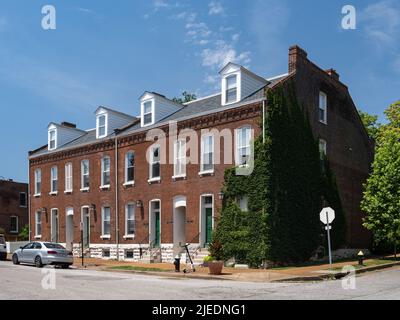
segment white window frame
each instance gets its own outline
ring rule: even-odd
[[[48,131],[48,150],[53,150],[57,149],[57,129],[52,129]],[[53,132],[54,134],[54,139],[51,138]],[[53,143],[51,142],[54,142],[54,146],[50,145]]]
[[[144,127],[154,124],[155,120],[155,115],[154,110],[155,112],[154,104],[155,106],[155,100],[153,99],[149,99],[151,100],[146,100],[141,102],[141,126]],[[145,113],[145,104],[148,104],[146,103],[151,103],[151,112],[149,112]],[[145,115],[149,115],[147,114],[151,114],[151,122],[149,123],[145,123]]]
[[[101,160],[101,187],[99,187],[103,189],[107,188],[110,188],[111,180],[111,157],[109,156],[104,156]],[[109,184],[105,184],[105,174],[108,174],[109,176]],[[105,169],[105,160],[108,159],[109,163],[109,167],[107,171]]]
[[[107,136],[108,134],[108,114],[106,113],[102,113],[97,115],[96,124],[96,133],[97,139],[103,138]],[[100,127],[100,118],[101,118],[104,117],[105,125]],[[104,133],[102,136],[100,133],[100,128],[103,128],[104,126]]]
[[[65,193],[71,193],[73,190],[73,166],[72,162],[70,162],[65,164]]]
[[[125,181],[124,185],[134,185],[135,181],[135,152],[133,151],[128,151],[125,156]],[[133,180],[129,180],[128,177],[128,170],[131,168],[133,168]],[[130,166],[129,161],[129,155],[133,155],[134,159],[134,162],[133,166]]]
[[[14,216],[10,216],[10,233],[18,233],[19,231],[19,221],[18,216],[12,215]],[[12,223],[11,224],[12,219],[16,219],[16,225],[15,223],[16,229],[14,230],[11,229]]]
[[[248,163],[244,165],[240,159],[239,160],[239,156],[240,154],[239,149],[249,148],[250,152],[248,157],[251,157],[252,147],[251,149],[252,145],[251,142],[253,138],[253,131],[251,126],[249,125],[245,125],[235,130],[235,161],[237,166],[245,167],[249,165]],[[241,131],[245,129],[248,129],[250,132],[248,144],[244,145],[238,145],[241,141],[240,137],[241,135]]]
[[[50,195],[54,195],[58,194],[58,167],[56,166],[54,166],[50,168],[51,174],[51,178],[50,180],[51,186],[50,190],[51,189]],[[55,181],[56,185],[54,186],[53,184]]]
[[[136,230],[136,219],[135,221],[136,215],[136,211],[135,213],[136,206],[134,202],[130,202],[126,204],[125,209],[125,234],[124,238],[126,239],[131,238],[132,240],[135,236]],[[134,226],[134,231],[133,233],[129,233],[128,230],[128,222],[133,220]],[[128,219],[128,209],[131,205],[133,209],[133,219]]]
[[[104,206],[102,207],[101,218],[101,223],[102,233],[101,238],[104,239],[110,239],[111,237],[111,207],[109,206]],[[110,232],[109,234],[105,234],[104,231],[105,228],[104,227],[106,221],[108,221],[110,228]],[[105,209],[108,208],[109,210],[109,220],[105,220]]]
[[[214,173],[215,167],[215,138],[213,134],[204,134],[206,135],[202,135],[201,139],[200,166],[200,170],[199,175]],[[211,138],[211,142],[212,160],[212,169],[206,169],[203,167],[207,164],[204,163],[204,157],[206,149],[206,141],[210,138]]]
[[[222,94],[221,98],[221,102],[223,106],[230,105],[238,102],[241,101],[241,84],[242,78],[241,71],[235,71],[225,75],[222,77],[221,86]],[[237,95],[236,100],[237,101],[227,102],[227,92],[228,88],[227,86],[228,78],[233,77],[231,76],[236,76],[236,90]]]
[[[86,159],[81,161],[81,191],[89,191],[90,185],[90,161]],[[88,187],[84,186],[85,175],[86,176],[88,177],[89,185]],[[84,168],[84,163],[87,163],[87,173],[85,173]]]
[[[36,239],[41,238],[42,228],[42,219],[41,214],[42,214],[40,210],[35,212],[35,237]],[[38,232],[39,230],[38,226],[40,226],[40,233]],[[39,219],[37,218],[40,217]]]
[[[328,103],[327,94],[321,91],[319,93],[319,97],[318,118],[320,123],[327,124],[327,119]],[[323,111],[323,115],[324,115],[323,119],[320,118],[320,112]],[[320,103],[323,101],[324,101],[324,105]]]
[[[179,139],[174,142],[174,174],[173,178],[181,178],[186,177],[186,167],[187,161],[186,150],[187,152],[186,145],[186,139]],[[183,168],[182,172],[178,172],[181,167],[183,164],[182,168]]]
[[[42,187],[42,170],[39,168],[40,169],[36,169],[34,174],[35,184],[34,189],[35,187],[35,192],[34,196],[37,197],[41,195]]]
[[[20,192],[19,195],[19,207],[26,208],[28,203],[27,193],[25,192]],[[23,193],[25,200],[25,205],[22,205],[21,202],[21,196]]]
[[[160,181],[161,179],[161,146],[157,144],[158,145],[155,145],[151,146],[150,150],[150,154],[149,173],[149,182],[156,181]],[[157,164],[158,162],[159,164],[159,175],[158,177],[154,177],[152,176],[153,170],[152,171],[153,165]],[[154,161],[154,151],[157,147],[159,150],[159,159],[158,161]]]
[[[232,74],[225,77],[225,79],[226,84],[225,85],[225,105],[231,104],[237,102],[238,100],[238,88],[239,90],[238,81],[238,75],[236,74]],[[231,101],[228,101],[228,96],[229,98],[228,91],[230,91],[231,90],[236,90],[236,99]],[[230,88],[228,85],[228,83],[231,78],[235,78],[236,82],[234,87]]]
[[[237,200],[237,204],[241,211],[247,212],[250,210],[248,209],[249,197],[246,195],[240,195],[242,196],[238,196]],[[245,208],[242,208],[243,201],[245,204]]]
[[[216,229],[215,228],[215,199],[214,194],[201,194],[200,197],[200,204],[199,208],[200,212],[199,217],[199,230],[200,238],[202,239],[198,239],[202,242],[202,246],[206,240],[205,219],[205,214],[206,208],[212,208],[212,230]],[[205,202],[205,198],[206,198],[208,197],[212,198],[212,203],[210,204],[206,204]]]

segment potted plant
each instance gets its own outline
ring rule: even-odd
[[[209,245],[209,250],[210,254],[207,258],[207,262],[210,274],[216,275],[220,275],[222,272],[223,267],[224,263],[222,257],[222,244],[219,242],[215,241]]]

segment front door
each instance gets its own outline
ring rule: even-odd
[[[206,217],[206,244],[210,244],[212,241],[212,218],[213,220],[212,213],[212,208],[207,208],[205,209]]]
[[[160,245],[160,214],[161,213],[157,212],[155,214],[155,236],[154,245],[155,247],[159,247]]]
[[[82,218],[83,236],[83,244],[84,248],[89,248],[90,244],[90,219],[89,208],[84,207],[82,211]]]

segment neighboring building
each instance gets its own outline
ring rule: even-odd
[[[323,71],[307,59],[307,54],[295,45],[289,49],[289,73],[269,79],[265,79],[234,63],[228,64],[220,71],[222,92],[181,105],[157,93],[145,92],[140,98],[141,117],[133,117],[105,107],[98,107],[94,120],[97,129],[82,131],[71,123],[50,124],[48,128],[48,144],[30,153],[31,238],[64,243],[78,254],[80,246],[82,226],[84,245],[93,257],[138,259],[140,248],[157,247],[163,261],[171,261],[176,253],[182,250],[180,244],[188,242],[194,247],[203,247],[209,242],[222,202],[222,187],[225,169],[237,165],[246,168],[250,155],[252,137],[261,133],[259,125],[264,106],[268,107],[264,89],[293,79],[301,103],[306,107],[316,138],[320,139],[321,148],[331,161],[347,216],[348,245],[354,247],[369,247],[371,235],[361,227],[361,212],[359,206],[362,184],[368,175],[373,155],[373,148],[346,86],[342,84],[335,70]],[[189,127],[200,137],[197,143],[191,144],[195,140],[180,136],[176,141],[146,141],[146,137],[151,133],[160,135],[161,128],[169,140],[174,136],[174,128],[168,125],[176,121],[179,134]],[[198,163],[185,163],[196,151]],[[224,139],[219,139],[218,132],[222,132]],[[219,131],[203,132],[211,128]],[[240,202],[243,208],[248,204]],[[230,157],[233,161],[224,161]]]
[[[28,212],[28,184],[15,182],[11,180],[0,180],[0,228],[5,231],[5,236],[7,241],[16,241],[20,240],[18,236],[24,226],[28,224],[29,217]]]

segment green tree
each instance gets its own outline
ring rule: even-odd
[[[190,93],[186,91],[185,90],[182,94],[182,97],[175,97],[172,99],[173,101],[181,104],[189,102],[197,99],[196,95],[192,93]]]
[[[359,114],[364,125],[367,131],[369,136],[375,140],[376,140],[379,129],[381,125],[378,121],[378,116],[376,115],[372,115],[368,113],[361,110],[358,110]]]
[[[21,241],[25,241],[29,240],[29,225],[25,225],[22,229],[20,233],[19,232],[19,237]]]
[[[389,122],[379,129],[375,157],[372,167],[372,172],[365,185],[364,196],[361,205],[362,210],[366,213],[363,225],[373,232],[375,242],[379,244],[386,241],[391,243],[394,247],[395,256],[400,239],[400,139],[400,100],[390,106],[385,112]]]

